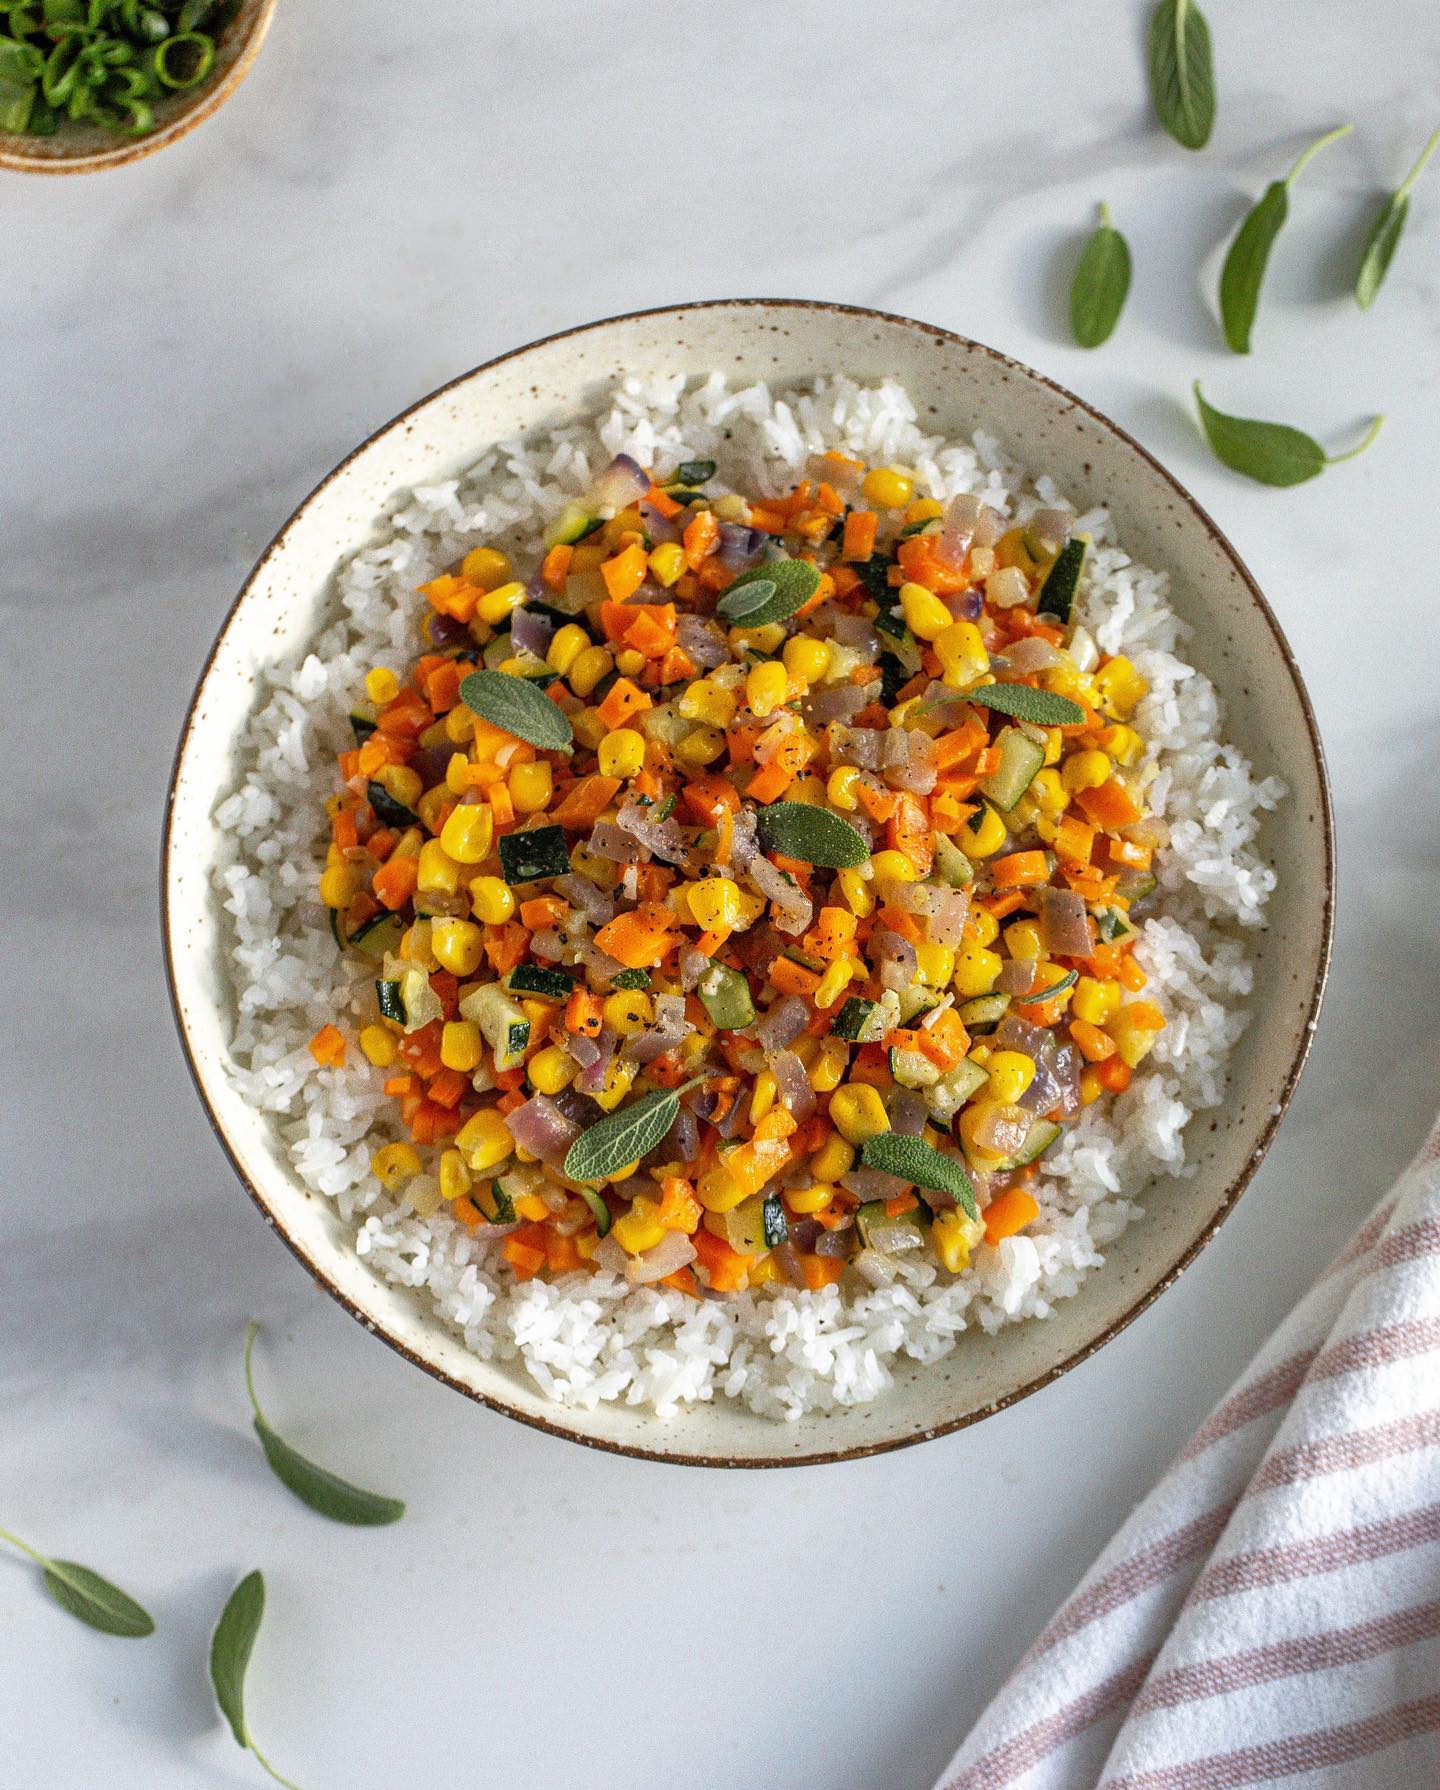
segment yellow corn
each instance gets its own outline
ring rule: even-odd
[[[1008,1050],[997,1050],[991,1056],[988,1066],[990,1081],[985,1091],[986,1098],[1008,1105],[1016,1105],[1035,1077],[1036,1067],[1034,1060],[1023,1052]]]
[[[766,717],[785,702],[788,692],[788,679],[784,666],[773,661],[766,661],[753,667],[747,675],[745,687],[747,704],[757,717]]]
[[[916,945],[917,971],[920,980],[930,987],[938,989],[943,988],[951,981],[955,966],[955,948],[924,942]]]
[[[881,508],[900,508],[909,503],[914,495],[914,482],[897,467],[874,468],[867,473],[862,485],[862,495],[867,502]]]
[[[598,1105],[605,1111],[613,1110],[629,1091],[637,1072],[637,1065],[623,1061],[617,1054],[607,1069],[601,1089],[592,1096]]]
[[[783,662],[788,672],[810,684],[818,683],[825,675],[830,665],[830,649],[828,643],[808,636],[794,636],[786,642],[783,652]]]
[[[833,1185],[817,1182],[808,1188],[788,1190],[785,1197],[790,1209],[800,1215],[809,1215],[822,1211],[832,1203],[837,1190]]]
[[[504,553],[489,547],[477,547],[466,554],[461,564],[461,573],[465,579],[487,591],[494,590],[510,579],[511,562]]]
[[[1035,922],[1026,920],[1012,923],[1005,931],[1005,939],[1007,950],[1012,958],[1038,963],[1043,954],[1044,948],[1039,929]]]
[[[715,761],[725,751],[725,737],[718,729],[710,726],[699,726],[691,730],[674,748],[674,755],[677,761],[689,768],[701,768]]]
[[[1059,773],[1053,768],[1041,769],[1033,780],[1027,795],[1033,798],[1040,813],[1052,820],[1058,820],[1068,805],[1069,797]]]
[[[513,1142],[502,1115],[495,1108],[483,1108],[466,1121],[456,1136],[454,1142],[473,1174],[482,1175],[498,1166],[513,1153]]]
[[[952,626],[954,619],[941,600],[924,586],[914,582],[906,582],[900,586],[899,597],[902,613],[915,636],[928,641],[937,641],[939,636]]]
[[[364,685],[366,693],[370,700],[378,705],[384,706],[393,700],[399,693],[400,683],[395,673],[386,667],[377,666],[367,674]]]
[[[319,887],[320,900],[326,906],[333,909],[347,908],[361,887],[363,879],[358,869],[348,862],[342,860],[327,868],[321,877]]]
[[[446,853],[460,864],[480,863],[491,851],[494,838],[494,813],[487,804],[463,803],[455,807],[445,822],[440,835],[440,842]]]
[[[1073,753],[1062,764],[1060,774],[1063,787],[1071,794],[1100,786],[1108,780],[1111,772],[1111,759],[1103,752],[1092,748]]]
[[[645,737],[634,729],[622,728],[608,735],[601,741],[598,753],[599,771],[605,776],[627,780],[637,775],[644,768],[645,748]]]
[[[998,954],[982,946],[967,943],[962,945],[957,953],[954,980],[956,991],[964,998],[975,998],[993,991],[1002,967],[1002,959]]]
[[[1121,986],[1118,981],[1082,976],[1074,986],[1071,1008],[1074,1017],[1096,1026],[1105,1026],[1119,1009],[1122,996]]]
[[[848,1048],[843,1040],[828,1038],[820,1044],[807,1075],[812,1088],[818,1094],[831,1093],[840,1083],[848,1066]]]
[[[475,974],[483,958],[484,936],[481,927],[468,920],[445,917],[433,919],[431,926],[430,946],[441,967],[462,978]]]
[[[843,1175],[849,1172],[854,1163],[856,1152],[855,1147],[836,1132],[810,1156],[810,1169],[819,1181],[830,1183],[838,1182]]]
[[[673,587],[683,571],[685,564],[683,548],[677,543],[664,543],[651,551],[648,562],[650,571],[656,581],[666,588]]]
[[[553,1096],[569,1085],[577,1073],[577,1066],[566,1051],[557,1045],[552,1045],[538,1052],[527,1064],[527,1075],[537,1093]]]
[[[1117,656],[1106,663],[1093,677],[1094,687],[1102,709],[1112,720],[1127,721],[1149,689],[1148,681],[1138,672],[1132,662],[1124,656]]]
[[[857,786],[860,776],[859,770],[853,766],[838,766],[831,772],[825,788],[826,798],[833,807],[846,812],[855,811],[858,806]]]
[[[708,931],[719,932],[733,931],[742,926],[743,918],[739,888],[731,879],[723,877],[707,877],[690,886],[689,901],[690,912],[697,922]]]
[[[837,1089],[829,1101],[829,1115],[838,1132],[848,1143],[859,1145],[868,1137],[886,1132],[890,1129],[888,1117],[878,1089],[867,1083],[849,1083]]]
[[[952,688],[961,689],[969,688],[988,672],[990,663],[988,651],[978,628],[971,621],[953,622],[934,637],[933,644],[942,669],[943,681]]]
[[[676,705],[677,711],[683,718],[701,722],[713,728],[724,728],[733,718],[738,705],[734,693],[711,679],[699,679],[683,692]]]
[[[994,916],[987,910],[977,906],[972,909],[965,924],[964,935],[966,940],[984,946],[992,945],[999,934],[999,926]]]
[[[581,698],[588,697],[600,682],[613,668],[613,658],[605,648],[588,644],[576,657],[570,667],[567,680],[573,692]]]
[[[971,858],[983,858],[993,855],[1004,844],[1007,829],[1003,821],[993,808],[985,803],[980,813],[962,826],[958,838],[962,850]]]
[[[473,1072],[482,1062],[484,1051],[483,1040],[478,1026],[469,1020],[447,1022],[442,1028],[441,1057],[445,1067],[467,1074]]]
[[[654,1020],[654,1004],[651,995],[643,990],[622,990],[609,995],[603,1003],[602,1012],[605,1021],[618,1036],[627,1037],[643,1032]]]
[[[418,888],[421,892],[454,894],[458,890],[463,867],[448,855],[440,841],[432,839],[422,845],[418,860]]]
[[[371,1158],[371,1170],[388,1191],[393,1191],[406,1181],[421,1172],[422,1163],[418,1151],[409,1142],[396,1142],[384,1146]]]
[[[748,1116],[751,1124],[756,1125],[774,1105],[778,1092],[778,1086],[775,1075],[768,1069],[764,1069],[757,1075],[751,1099]]]
[[[418,773],[407,765],[387,765],[380,770],[377,780],[392,798],[406,808],[413,809],[423,793],[423,783]]]
[[[886,849],[871,856],[869,863],[875,879],[909,883],[918,880],[918,871],[913,861],[901,851]]]
[[[550,762],[543,760],[515,765],[508,774],[507,784],[516,812],[524,814],[542,812],[549,804],[553,791],[553,778]]]
[[[660,1222],[658,1205],[650,1199],[640,1195],[632,1204],[630,1210],[615,1220],[611,1233],[622,1247],[631,1255],[638,1255],[658,1245],[667,1234],[666,1227]]]
[[[454,1201],[469,1192],[473,1184],[471,1174],[459,1149],[450,1148],[442,1153],[439,1164],[439,1184],[442,1198],[448,1201]]]
[[[502,879],[492,876],[482,876],[472,879],[470,886],[472,910],[478,919],[487,924],[503,924],[513,916],[516,904],[513,892]]]
[[[865,918],[873,911],[875,903],[866,879],[858,868],[846,868],[837,872],[837,881],[844,899],[852,912],[859,918]]]
[[[365,1027],[360,1031],[358,1041],[362,1052],[370,1063],[381,1068],[391,1066],[397,1054],[398,1044],[394,1034],[383,1025],[375,1024]]]
[[[566,676],[577,658],[591,643],[585,630],[577,624],[570,623],[561,627],[551,640],[546,653],[546,663],[561,676]]]
[[[824,972],[813,996],[815,1006],[822,1011],[835,1005],[852,978],[852,967],[850,961],[842,959],[831,963]]]

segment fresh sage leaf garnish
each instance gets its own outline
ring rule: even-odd
[[[1427,142],[1416,162],[1397,190],[1385,201],[1377,215],[1364,247],[1356,277],[1355,296],[1362,309],[1368,309],[1373,303],[1384,280],[1407,221],[1410,192],[1440,142],[1440,128]]]
[[[717,612],[735,625],[750,629],[785,619],[802,607],[815,594],[820,582],[820,572],[812,562],[797,559],[779,558],[764,562],[743,573],[728,586],[717,603]],[[758,603],[751,592],[762,582],[773,587]]]
[[[1220,278],[1219,299],[1222,325],[1227,345],[1237,353],[1249,353],[1253,326],[1270,253],[1288,214],[1289,188],[1310,160],[1324,147],[1350,133],[1354,126],[1348,123],[1320,137],[1305,150],[1283,178],[1272,182],[1242,223],[1226,255]]]
[[[482,670],[466,676],[460,684],[460,698],[473,712],[496,727],[540,749],[566,751],[572,749],[573,729],[569,718],[546,693],[529,680],[492,670]]]
[[[1384,416],[1376,416],[1360,442],[1345,454],[1330,455],[1308,434],[1287,425],[1231,416],[1214,409],[1203,397],[1198,379],[1193,387],[1204,432],[1216,456],[1228,467],[1261,483],[1277,487],[1289,487],[1316,477],[1325,467],[1355,458],[1371,445],[1383,424]]]
[[[564,1175],[577,1182],[598,1182],[645,1155],[665,1138],[678,1117],[681,1095],[704,1077],[696,1077],[674,1089],[657,1089],[614,1111],[581,1134],[569,1147],[563,1166]]]
[[[1198,151],[1208,142],[1214,123],[1216,107],[1211,40],[1207,21],[1192,0],[1161,0],[1152,17],[1149,39],[1149,76],[1154,107],[1161,123],[1182,146]]]
[[[866,862],[870,854],[866,842],[853,826],[828,810],[809,803],[777,802],[756,810],[757,828],[762,847],[767,851],[824,868],[843,868],[854,867]]]
[[[862,1147],[862,1165],[889,1173],[916,1186],[952,1195],[971,1219],[979,1219],[979,1212],[972,1183],[963,1163],[942,1153],[918,1138],[886,1132],[866,1138]]]
[[[1049,726],[1079,725],[1086,719],[1084,709],[1072,700],[1055,693],[1019,684],[997,683],[963,692],[963,700],[1036,725]]]
[[[124,1591],[89,1568],[72,1561],[46,1556],[7,1530],[0,1529],[0,1539],[15,1547],[41,1567],[45,1586],[53,1600],[69,1613],[100,1632],[123,1638],[145,1638],[154,1632],[155,1624],[149,1613]]]
[[[1125,237],[1113,225],[1108,205],[1102,202],[1099,208],[1100,223],[1086,243],[1075,267],[1070,290],[1070,311],[1072,331],[1079,346],[1093,349],[1106,341],[1116,328],[1131,282],[1131,256]]]
[[[366,1491],[304,1457],[273,1430],[265,1417],[255,1390],[252,1357],[257,1325],[253,1320],[247,1328],[244,1351],[244,1366],[247,1391],[254,1414],[254,1427],[267,1461],[275,1475],[303,1502],[328,1519],[355,1526],[384,1526],[397,1521],[406,1513],[404,1501]]]
[[[212,1638],[209,1663],[210,1675],[217,1702],[238,1744],[254,1756],[265,1771],[287,1790],[297,1790],[297,1786],[281,1775],[261,1752],[250,1733],[245,1708],[245,1678],[264,1611],[265,1595],[263,1576],[257,1569],[241,1579],[225,1604]]]

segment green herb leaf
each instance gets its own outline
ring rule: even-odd
[[[244,1351],[244,1366],[247,1390],[254,1414],[254,1426],[267,1461],[275,1475],[303,1502],[328,1519],[355,1526],[384,1526],[399,1520],[406,1513],[403,1501],[366,1491],[302,1456],[269,1426],[255,1392],[252,1359],[254,1340],[258,1327],[253,1320],[247,1329]]]
[[[1356,277],[1355,296],[1362,309],[1368,309],[1373,303],[1383,282],[1407,221],[1410,192],[1440,141],[1439,129],[1430,138],[1401,186],[1385,201],[1377,215],[1364,247]]]
[[[717,604],[717,612],[734,624],[749,629],[785,619],[804,605],[814,594],[820,583],[820,571],[809,561],[781,558],[764,562],[739,576],[725,591]],[[772,588],[759,603],[749,593],[761,584],[769,584]]]
[[[541,749],[570,751],[573,741],[573,728],[567,715],[544,692],[527,679],[491,670],[484,670],[467,675],[460,685],[460,698],[474,713],[509,734]]]
[[[854,827],[830,811],[808,803],[778,802],[757,809],[757,828],[763,849],[820,867],[831,868],[855,867],[867,861],[870,854],[865,841]]]
[[[963,700],[1037,725],[1050,726],[1076,725],[1085,721],[1085,711],[1072,700],[1052,692],[1033,688],[1027,685],[996,683],[964,692]]]
[[[1047,1002],[1073,985],[1078,979],[1078,971],[1072,970],[1044,989],[1023,997],[1016,996],[1017,1003],[1025,1005],[1040,1005]]]
[[[297,1786],[277,1772],[257,1746],[249,1730],[245,1707],[245,1678],[265,1607],[265,1590],[262,1574],[257,1570],[246,1575],[237,1585],[223,1609],[212,1638],[209,1663],[211,1680],[217,1702],[238,1744],[251,1753],[268,1774],[288,1790],[297,1790]]]
[[[1326,467],[1357,457],[1373,442],[1384,420],[1378,415],[1357,446],[1344,454],[1330,456],[1311,436],[1287,425],[1231,416],[1214,409],[1203,397],[1198,379],[1193,387],[1204,432],[1215,455],[1230,468],[1261,483],[1277,487],[1288,487],[1310,480]]]
[[[1182,146],[1198,151],[1208,142],[1214,123],[1216,106],[1211,41],[1207,21],[1192,0],[1161,0],[1152,18],[1149,40],[1149,70],[1152,98],[1159,121]]]
[[[1348,123],[1324,135],[1306,149],[1283,179],[1272,182],[1242,223],[1228,251],[1222,269],[1219,288],[1220,313],[1226,342],[1236,353],[1249,353],[1253,326],[1271,249],[1288,215],[1288,189],[1305,166],[1322,148],[1349,133],[1354,127]]]
[[[1131,255],[1124,236],[1112,225],[1108,204],[1100,204],[1100,224],[1085,244],[1073,273],[1070,294],[1071,329],[1079,346],[1095,349],[1112,335],[1120,316],[1131,282]]]
[[[611,1113],[581,1134],[570,1146],[563,1165],[565,1175],[578,1182],[599,1182],[628,1164],[639,1160],[666,1137],[679,1113],[680,1093],[694,1081],[676,1089],[656,1089]]]
[[[942,1153],[918,1138],[887,1132],[866,1138],[862,1147],[863,1166],[892,1174],[916,1186],[951,1194],[971,1219],[979,1219],[979,1212],[972,1182],[963,1164],[957,1159]]]
[[[0,1538],[17,1548],[41,1567],[46,1588],[53,1600],[69,1613],[98,1631],[122,1638],[144,1638],[153,1633],[155,1625],[149,1613],[124,1591],[91,1569],[72,1561],[47,1557],[8,1531],[0,1529]]]

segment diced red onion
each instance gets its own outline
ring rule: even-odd
[[[902,728],[889,730],[884,736],[882,752],[882,769],[886,782],[892,787],[919,794],[928,794],[934,789],[938,774],[935,742],[920,730]]]
[[[1027,676],[1049,669],[1061,662],[1062,654],[1051,642],[1039,636],[1029,636],[1015,640],[1007,647],[1005,656],[1010,667],[1022,675]]]
[[[625,968],[617,959],[602,951],[591,942],[587,941],[579,948],[579,960],[602,981],[610,981]]]
[[[775,1260],[790,1284],[798,1288],[803,1288],[806,1284],[802,1265],[799,1258],[799,1252],[793,1242],[787,1241],[776,1248],[772,1253]],[[792,1226],[792,1237],[795,1230]]]
[[[852,765],[863,770],[876,771],[880,768],[883,734],[879,729],[851,728],[841,723],[833,723],[827,732],[831,763]]]
[[[891,1091],[887,1103],[887,1109],[891,1130],[899,1136],[920,1137],[929,1118],[928,1109],[922,1097],[916,1090],[897,1087]]]
[[[642,500],[638,507],[646,531],[653,545],[678,544],[682,537],[682,530],[677,519],[665,516],[649,500]]]
[[[867,1227],[868,1246],[886,1256],[895,1256],[919,1247],[924,1240],[916,1225],[903,1217],[881,1217],[871,1221]]]
[[[927,932],[930,942],[940,945],[953,947],[961,944],[969,914],[970,898],[965,889],[940,888],[933,891],[930,911],[927,923]]]
[[[628,1265],[630,1258],[612,1232],[598,1242],[592,1259],[598,1266],[622,1277],[626,1276]]]
[[[843,1258],[849,1255],[852,1241],[844,1230],[825,1230],[815,1241],[814,1253],[821,1256]]]
[[[868,1246],[861,1249],[851,1261],[851,1266],[872,1288],[879,1288],[893,1283],[899,1275],[899,1267],[893,1259]]]
[[[722,521],[719,525],[719,536],[716,555],[727,567],[738,572],[749,568],[759,560],[769,538],[764,531],[746,525]]]
[[[596,822],[586,848],[594,855],[618,863],[638,863],[640,854],[639,842],[634,835],[612,822],[602,820]]]
[[[677,642],[694,664],[701,670],[711,669],[727,662],[730,656],[728,642],[714,623],[705,618],[691,614],[681,614],[677,621]]]
[[[1072,522],[1072,515],[1068,510],[1057,508],[1042,508],[1034,513],[1026,525],[1027,535],[1051,557],[1057,556],[1067,542]]]
[[[651,481],[639,464],[630,455],[620,454],[591,482],[589,501],[598,508],[620,511],[635,503],[649,490]]]
[[[1013,1157],[1022,1149],[1031,1124],[1031,1116],[1022,1106],[982,1101],[976,1108],[977,1116],[972,1136],[973,1143],[981,1149],[1002,1157]]]
[[[780,1098],[787,1109],[796,1120],[803,1122],[815,1111],[817,1101],[802,1060],[793,1051],[782,1049],[769,1055],[767,1061],[775,1077]]]
[[[646,1284],[661,1280],[685,1267],[696,1258],[697,1251],[694,1245],[683,1232],[670,1231],[662,1241],[646,1252],[629,1260],[624,1271],[631,1284]]]
[[[590,1067],[599,1060],[601,1053],[597,1040],[582,1033],[567,1031],[564,1035],[565,1048],[574,1061],[583,1069]]]
[[[823,1228],[815,1218],[805,1217],[792,1221],[789,1226],[789,1240],[795,1251],[804,1254],[813,1253],[816,1242]]]
[[[531,935],[530,947],[534,956],[546,962],[553,963],[561,961],[569,947],[566,940],[556,928],[545,928]]]
[[[889,1199],[910,1191],[912,1186],[901,1178],[880,1170],[868,1168],[854,1168],[841,1177],[840,1186],[863,1202]]]
[[[972,494],[962,493],[952,498],[945,512],[941,532],[935,539],[934,554],[945,564],[955,570],[961,569],[974,537],[982,508],[981,500]]]
[[[456,748],[448,746],[420,748],[409,761],[410,767],[420,776],[424,788],[428,789],[444,781],[449,760]]]
[[[561,1159],[580,1132],[581,1127],[566,1117],[550,1098],[538,1093],[506,1116],[505,1123],[516,1145],[544,1161],[553,1162]]]
[[[467,624],[452,617],[435,612],[429,617],[429,633],[431,644],[438,650],[462,644],[473,650],[474,640]]]
[[[990,1041],[996,1049],[1021,1052],[1039,1062],[1053,1036],[1049,1030],[1022,1019],[1013,1013],[1007,1013],[999,1023]]]
[[[656,1019],[654,1024],[643,1031],[626,1038],[620,1052],[624,1060],[643,1064],[648,1063],[677,1045],[695,1029],[685,1015],[684,995],[659,995],[655,1004]]]
[[[769,899],[773,908],[775,925],[781,931],[792,936],[802,934],[810,924],[813,914],[813,902],[798,886],[758,852],[750,865],[748,874],[758,891]]]
[[[977,547],[988,549],[994,546],[1006,529],[1006,520],[999,511],[988,505],[982,505],[975,527],[973,544]]]
[[[1094,945],[1092,931],[1083,897],[1074,891],[1045,886],[1040,892],[1040,914],[1043,942],[1050,955],[1086,957],[1093,953]]]
[[[1035,992],[1040,986],[1042,973],[1038,960],[1007,958],[1002,964],[996,985],[1000,992],[1023,998]]]
[[[555,630],[553,626],[545,617],[522,606],[511,613],[511,640],[515,649],[527,651],[543,661]]]
[[[587,878],[573,872],[555,879],[553,886],[556,892],[582,914],[593,927],[603,925],[614,916],[615,904],[612,894],[600,889]]]
[[[810,1011],[806,1001],[794,995],[783,998],[772,1006],[753,1028],[754,1039],[766,1052],[786,1049],[803,1033],[809,1021]]]
[[[617,812],[616,825],[629,833],[657,857],[682,869],[688,869],[692,862],[692,854],[673,818],[657,823],[638,803],[628,802]]]
[[[583,1068],[575,1080],[574,1086],[579,1091],[586,1094],[598,1093],[604,1087],[606,1076],[617,1049],[618,1040],[614,1032],[608,1026],[603,1028],[595,1042],[599,1051],[594,1062]]]
[[[814,729],[832,722],[850,722],[872,698],[872,693],[879,691],[879,683],[861,686],[846,682],[821,687],[809,693],[802,701],[802,712],[807,725]]]
[[[871,623],[863,617],[843,611],[834,611],[827,616],[824,626],[828,626],[832,638],[855,654],[864,663],[873,664],[880,656],[881,646],[879,633]]]
[[[877,927],[871,934],[870,947],[881,966],[881,979],[884,987],[897,990],[908,988],[914,980],[917,967],[917,953],[913,943],[888,927]]]
[[[983,595],[979,589],[970,589],[944,596],[941,600],[954,618],[960,620],[976,621],[982,613],[983,605]]]
[[[737,871],[743,872],[749,869],[757,853],[757,820],[753,810],[743,809],[734,816],[730,841],[730,866]]]
[[[682,988],[688,993],[697,986],[700,977],[708,966],[710,961],[705,955],[692,947],[682,946],[679,958],[679,967]]]
[[[699,1122],[694,1111],[687,1106],[682,1105],[667,1143],[667,1149],[674,1159],[686,1163],[692,1163],[698,1158],[700,1151],[700,1137]]]

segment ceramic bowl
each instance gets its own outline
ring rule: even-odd
[[[216,48],[216,63],[211,75],[196,88],[156,103],[156,127],[141,138],[123,137],[92,123],[63,123],[52,137],[32,137],[0,134],[0,167],[22,172],[61,174],[89,172],[136,162],[178,140],[219,109],[244,81],[260,51],[278,0],[244,0]]]
[[[1269,606],[1224,536],[1176,480],[1122,430],[1065,390],[989,348],[911,320],[826,303],[735,301],[677,307],[602,321],[519,349],[455,380],[379,431],[316,487],[268,548],[229,614],[204,670],[185,725],[169,797],[163,867],[167,964],[175,1010],[196,1084],[224,1148],[261,1211],[305,1267],[359,1319],[418,1365],[465,1393],[526,1422],[588,1444],[674,1462],[760,1466],[839,1460],[912,1443],[978,1420],[1044,1385],[1103,1345],[1179,1275],[1233,1207],[1264,1154],[1298,1078],[1316,1018],[1328,961],[1333,875],[1331,817],[1320,743],[1299,672]],[[1256,976],[1250,1023],[1234,1054],[1232,1099],[1192,1123],[1187,1142],[1197,1173],[1140,1192],[1148,1210],[1110,1249],[1108,1259],[1051,1318],[964,1337],[952,1355],[931,1367],[901,1366],[894,1386],[873,1404],[780,1426],[721,1398],[667,1422],[621,1406],[574,1412],[552,1404],[514,1367],[475,1359],[416,1296],[371,1275],[328,1201],[309,1192],[293,1174],[269,1120],[249,1108],[226,1074],[232,1008],[222,961],[224,934],[210,879],[218,845],[213,808],[237,777],[237,747],[265,664],[302,652],[316,629],[338,560],[368,540],[385,505],[408,487],[457,475],[498,439],[551,426],[589,405],[620,374],[706,373],[718,367],[732,379],[783,384],[838,370],[865,381],[893,374],[914,394],[925,424],[950,437],[990,430],[1030,469],[1049,471],[1073,501],[1109,504],[1121,539],[1141,560],[1170,572],[1176,606],[1194,630],[1190,653],[1227,699],[1230,735],[1263,773],[1281,771],[1292,793],[1266,824],[1262,848],[1281,871],[1266,930],[1250,941]]]

